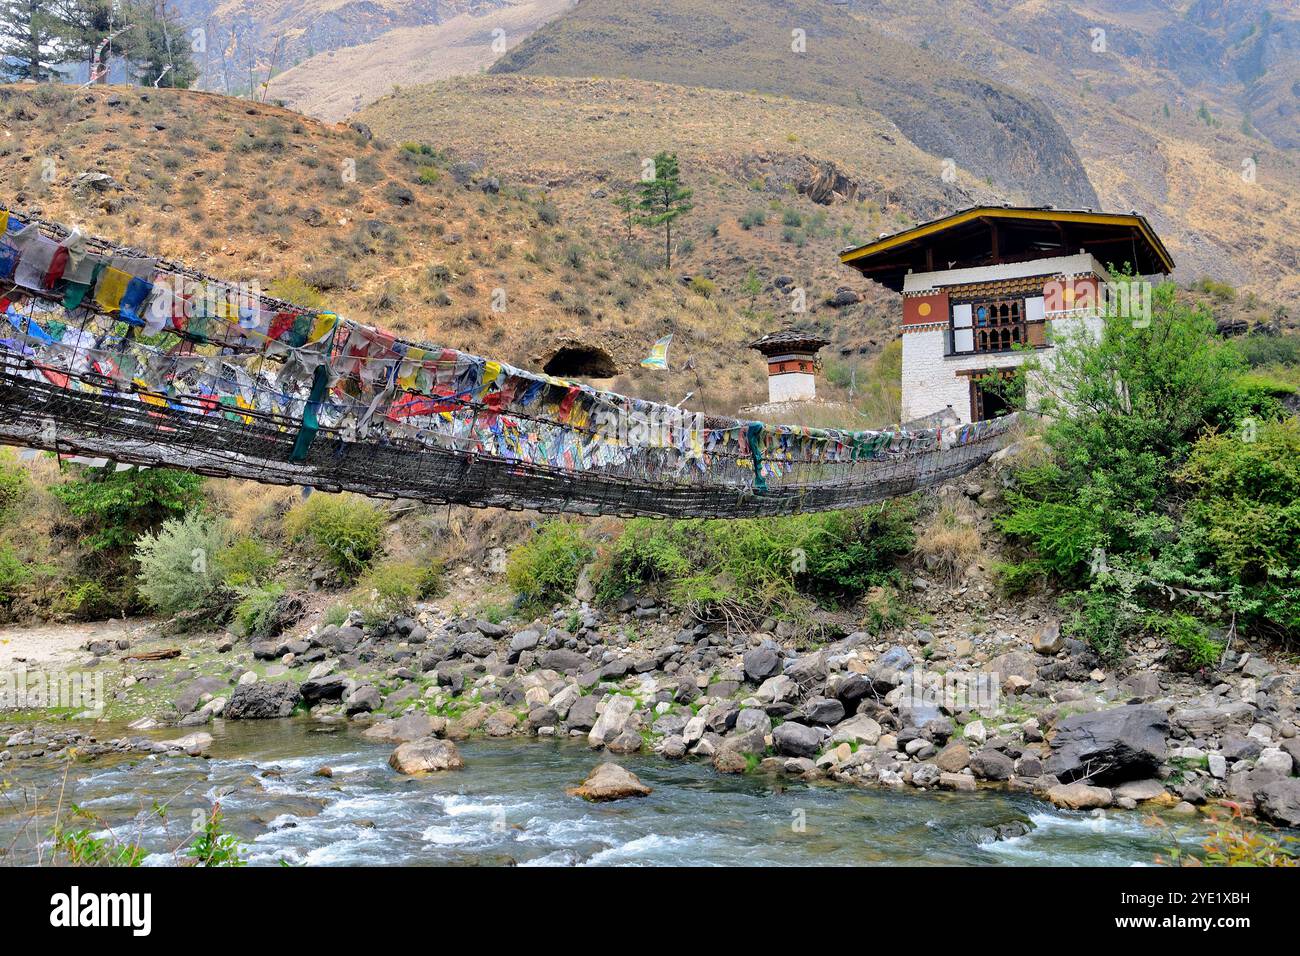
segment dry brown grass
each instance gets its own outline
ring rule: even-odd
[[[965,498],[943,501],[918,527],[914,551],[923,567],[949,584],[957,584],[978,561],[982,551],[981,535],[976,525],[974,509]]]
[[[592,224],[566,214],[550,226],[541,219],[542,189],[521,185],[508,171],[491,165],[465,185],[456,181],[449,159],[415,155],[387,140],[366,141],[347,127],[324,124],[280,108],[191,91],[0,86],[0,129],[14,135],[0,140],[0,179],[6,183],[3,200],[102,235],[185,261],[219,277],[270,284],[288,278],[324,286],[323,302],[344,314],[411,337],[493,356],[527,368],[539,368],[558,347],[576,342],[605,348],[624,372],[617,382],[631,393],[677,399],[694,388],[705,401],[718,401],[734,388],[759,385],[764,375],[761,359],[744,346],[772,324],[725,298],[704,299],[644,256],[629,255]],[[637,366],[655,339],[674,331],[673,367],[694,356],[698,372],[653,372]],[[76,177],[87,170],[109,173],[123,188],[102,194],[77,190]],[[500,194],[483,193],[476,180],[494,174],[503,180]],[[493,291],[506,290],[506,312],[493,312]],[[439,168],[436,183],[417,182],[425,165]],[[356,163],[356,182],[348,182],[339,174],[347,161]],[[55,175],[47,184],[40,175],[45,159],[53,159]],[[406,138],[442,147],[445,142],[412,134]]]

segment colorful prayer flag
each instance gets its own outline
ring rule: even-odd
[[[668,370],[668,351],[672,338],[672,333],[656,341],[649,356],[640,362],[641,367]]]

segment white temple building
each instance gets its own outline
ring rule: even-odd
[[[992,378],[1013,376],[1015,369],[1038,351],[1051,350],[1051,332],[1066,332],[1067,323],[1100,329],[1100,304],[1106,301],[1111,267],[1126,268],[1140,276],[1170,273],[1175,264],[1145,218],[1136,213],[1114,214],[1041,208],[975,207],[841,253],[841,261],[903,296],[902,333],[902,419],[908,421],[939,413],[950,407],[960,422],[990,419],[1007,411],[1004,391],[990,387]]]

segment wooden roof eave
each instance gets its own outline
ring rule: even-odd
[[[987,221],[991,226],[998,220],[1042,221],[1045,225],[1052,224],[1064,236],[1064,223],[1118,226],[1136,229],[1166,273],[1172,272],[1175,264],[1161,241],[1142,216],[1131,214],[993,207],[976,207],[840,253],[840,261],[866,274],[868,270],[881,272],[899,268],[898,262],[872,267],[861,261],[974,221]]]

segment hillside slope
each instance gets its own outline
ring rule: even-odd
[[[480,72],[500,57],[500,45],[513,46],[572,5],[572,0],[510,0],[504,4],[482,8],[477,7],[437,23],[394,28],[369,41],[318,53],[276,76],[270,83],[268,96],[304,113],[336,122],[389,92],[397,85],[405,86]]]
[[[705,276],[717,285],[719,297],[766,315],[769,325],[795,320],[819,327],[835,345],[827,354],[873,352],[895,336],[896,297],[840,265],[838,249],[969,204],[1000,198],[981,181],[962,171],[951,184],[938,175],[940,162],[912,145],[889,120],[860,108],[820,107],[817,123],[809,124],[806,102],[775,96],[691,88],[643,81],[490,75],[403,90],[366,109],[357,117],[394,142],[413,139],[444,145],[458,157],[546,190],[567,216],[613,247],[625,242],[627,227],[614,200],[636,186],[645,159],[664,149],[676,151],[696,208],[681,221],[675,273]],[[637,228],[627,254],[655,257],[657,240],[650,230]],[[850,296],[835,309],[825,304],[846,284],[866,295],[860,304]],[[791,288],[804,288],[808,313],[794,314]],[[750,275],[759,283],[757,292],[745,292]]]
[[[635,0],[585,0],[568,13],[546,25],[497,61],[491,72],[563,76],[622,76],[718,89],[772,93],[810,102],[873,110],[889,118],[914,143],[1027,201],[1071,206],[1097,206],[1097,197],[1066,133],[1049,110],[1033,98],[949,63],[946,59],[875,30],[841,7],[812,0],[667,0],[649,5]],[[811,108],[803,127],[822,122]]]
[[[1260,96],[1278,98],[1279,83],[1288,75],[1294,23],[1273,0],[1252,0],[1237,7],[1213,0],[1127,4],[1098,0],[1078,4],[1025,0],[995,6],[976,0],[862,0],[849,4],[671,0],[648,7],[628,0],[586,0],[511,50],[493,68],[494,73],[644,77],[728,91],[752,86],[811,102],[797,134],[831,123],[827,104],[856,112],[877,111],[934,158],[932,171],[949,159],[1008,202],[1034,201],[1143,211],[1172,248],[1184,283],[1208,276],[1280,301],[1300,292],[1300,262],[1294,237],[1300,229],[1300,158],[1283,132],[1292,104],[1275,103],[1265,136],[1233,104]],[[469,138],[484,116],[470,111],[459,137]],[[791,30],[804,30],[806,53],[791,51]],[[1093,52],[1094,30],[1102,31],[1104,51]],[[482,101],[477,108],[491,112],[499,105]]]
[[[324,302],[350,317],[418,338],[499,358],[524,367],[541,368],[564,347],[586,349],[593,369],[559,366],[556,374],[600,375],[630,394],[677,400],[690,389],[698,392],[694,406],[721,413],[764,394],[765,368],[745,344],[770,327],[770,320],[744,313],[732,300],[690,290],[653,263],[619,253],[579,222],[569,223],[535,190],[522,189],[506,174],[487,175],[428,148],[394,146],[344,126],[321,123],[277,107],[193,91],[0,86],[0,207],[11,205],[186,262],[228,280],[256,280],[291,299],[319,291]],[[652,341],[674,331],[673,372],[659,373],[638,367]],[[696,371],[679,371],[687,357],[696,357]]]
[[[1143,211],[1171,244],[1184,281],[1207,275],[1283,300],[1300,292],[1295,238],[1300,224],[1300,44],[1300,21],[1294,4],[1280,0],[1072,0],[1065,2],[1022,0],[996,5],[973,0],[852,0],[852,14],[916,47],[938,52],[965,68],[1040,98],[1066,127],[1105,208]]]

